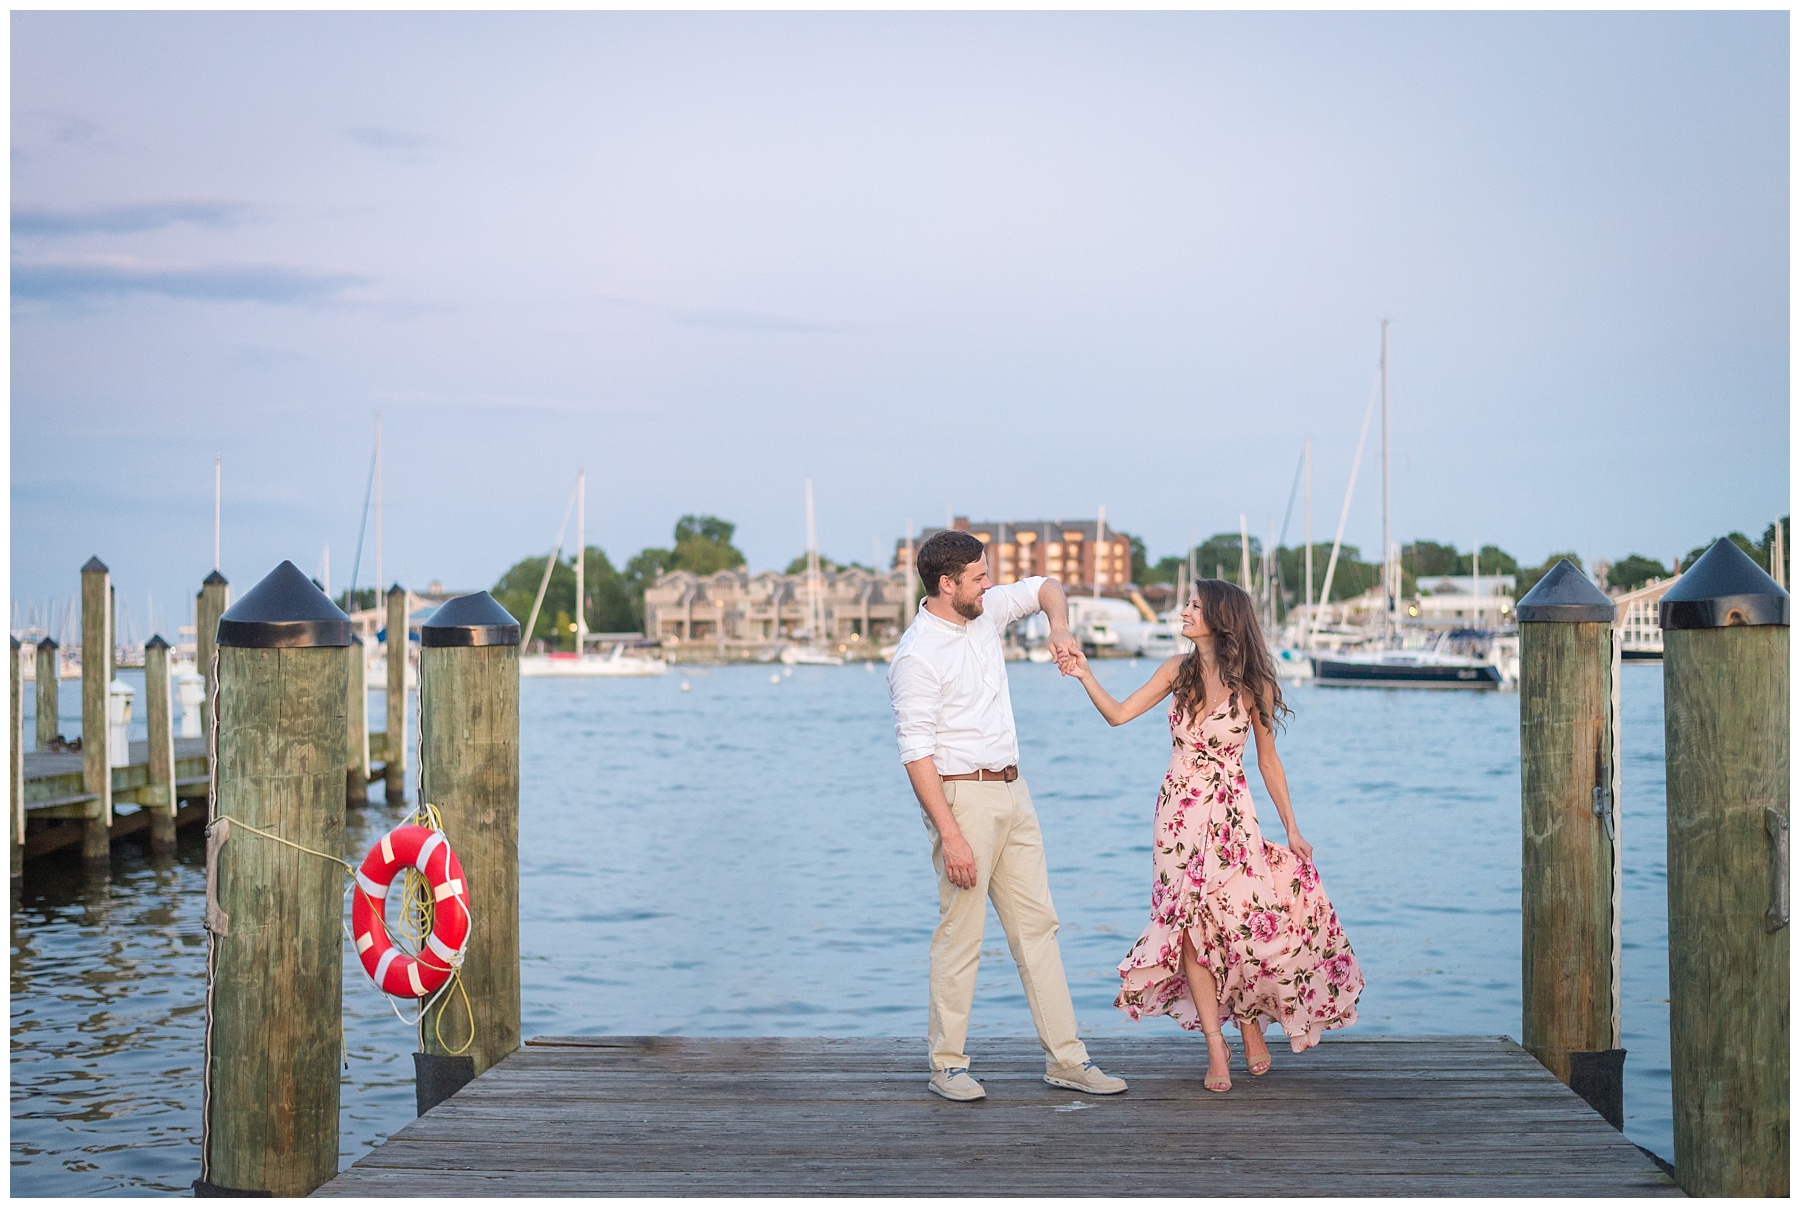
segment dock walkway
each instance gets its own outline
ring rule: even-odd
[[[1203,1090],[1204,1050],[1197,1037],[1095,1038],[1089,1049],[1102,1066],[1132,1083],[1126,1095],[1098,1099],[1042,1083],[1042,1053],[1031,1039],[973,1038],[974,1058],[990,1097],[978,1104],[951,1104],[926,1092],[923,1042],[918,1039],[551,1037],[535,1039],[321,1187],[321,1196],[666,1195],[1407,1195],[1608,1196],[1681,1194],[1660,1168],[1514,1042],[1502,1037],[1342,1035],[1298,1057],[1275,1038],[1273,1072],[1251,1079],[1234,1045],[1234,1088],[1223,1096]]]
[[[25,828],[24,859],[31,860],[82,842],[82,820],[97,808],[98,795],[84,790],[81,751],[27,751],[22,754],[22,781]],[[130,741],[125,765],[111,768],[114,816],[109,834],[115,842],[147,828],[149,814],[140,808],[152,799],[147,740]],[[206,740],[194,737],[173,738],[175,764],[176,826],[182,828],[205,821],[209,782]],[[386,733],[377,731],[369,734],[372,779],[385,773]]]

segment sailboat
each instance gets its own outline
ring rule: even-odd
[[[615,641],[605,655],[588,652],[589,637],[585,617],[585,471],[584,467],[578,471],[574,504],[577,520],[575,651],[520,656],[520,677],[643,677],[664,675],[668,670],[668,662],[657,656],[630,655],[626,641]],[[567,513],[546,567],[545,574],[524,633],[529,635],[533,630],[551,574],[559,556],[568,518]]]
[[[1389,477],[1388,404],[1388,320],[1382,320],[1379,381],[1382,422],[1383,546],[1384,552],[1382,630],[1375,648],[1355,652],[1311,655],[1315,683],[1320,686],[1409,687],[1460,689],[1496,689],[1507,681],[1495,660],[1456,652],[1449,647],[1450,633],[1441,634],[1428,646],[1407,648],[1395,635],[1400,565],[1398,550],[1391,541]],[[1355,480],[1354,466],[1328,568],[1323,595],[1328,598]],[[1366,436],[1369,418],[1366,413],[1362,434]],[[1359,436],[1357,462],[1361,459],[1362,440]],[[1318,631],[1316,621],[1313,630],[1315,641]]]
[[[808,623],[806,632],[809,642],[805,645],[789,644],[782,649],[779,656],[781,662],[787,665],[845,665],[845,658],[829,651],[824,642],[823,591],[817,546],[813,500],[812,480],[809,476],[805,481],[807,544],[807,571]]]

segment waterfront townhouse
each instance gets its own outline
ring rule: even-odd
[[[685,571],[666,572],[645,593],[646,633],[673,655],[728,659],[756,658],[789,641],[810,641],[813,611],[806,574],[787,575],[771,571],[753,573],[737,570],[701,576]],[[909,571],[873,573],[857,568],[820,571],[819,586],[823,641],[832,651],[854,657],[896,640],[909,621],[919,595]]]

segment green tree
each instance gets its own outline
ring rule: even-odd
[[[354,603],[349,598],[351,593],[347,590],[339,594],[336,601],[337,605],[346,612],[365,610],[376,607],[381,593],[374,587],[356,589]]]
[[[697,575],[710,575],[722,570],[735,570],[745,565],[745,556],[731,543],[736,529],[733,523],[708,515],[689,515],[680,518],[675,525],[673,557],[667,569],[687,570]]]
[[[1761,542],[1753,542],[1743,533],[1733,530],[1727,538],[1749,555],[1765,572],[1770,569],[1774,531],[1774,523],[1765,529]],[[1681,566],[1686,569],[1715,542],[1709,541],[1703,545],[1695,547],[1681,560]],[[1784,542],[1791,535],[1787,523],[1788,518],[1784,516],[1780,522],[1783,526]]]
[[[829,571],[833,572],[854,569],[870,571],[868,566],[859,562],[847,562],[841,563],[821,555],[819,559],[821,572]],[[805,574],[807,567],[807,558],[804,553],[791,560],[784,573],[788,575],[796,575]]]
[[[644,592],[665,572],[675,569],[673,549],[646,547],[627,562],[622,575],[631,604],[634,628],[642,630],[645,624]]]
[[[1670,573],[1661,563],[1653,559],[1633,553],[1612,564],[1608,572],[1608,587],[1627,592],[1637,589],[1652,579],[1666,578]]]
[[[1131,582],[1139,586],[1156,580],[1151,577],[1153,573],[1148,562],[1147,547],[1141,538],[1132,535],[1129,539],[1131,555]]]
[[[1480,572],[1484,577],[1491,574],[1500,575],[1517,575],[1520,569],[1518,563],[1514,557],[1499,547],[1492,545],[1483,545],[1480,550]],[[1455,573],[1462,575],[1472,575],[1475,571],[1473,554],[1463,554],[1458,556],[1458,568]]]
[[[1760,542],[1760,548],[1762,552],[1761,565],[1772,574],[1774,573],[1773,560],[1773,544],[1778,523],[1782,533],[1782,561],[1780,582],[1791,587],[1792,580],[1788,572],[1791,564],[1791,553],[1790,548],[1792,535],[1788,516],[1784,515],[1780,520],[1767,526]]]
[[[543,576],[547,558],[540,555],[521,560],[506,571],[490,590],[495,599],[524,626],[530,620],[533,603]],[[535,626],[526,640],[545,640],[560,649],[565,644],[557,630],[556,619],[559,614],[566,619],[572,618],[574,599],[574,574],[572,560],[566,561],[559,558],[550,580]]]
[[[1196,567],[1199,577],[1213,577],[1221,574],[1228,581],[1247,587],[1239,582],[1242,570],[1240,548],[1243,542],[1239,533],[1219,533],[1212,536],[1195,548]],[[1261,542],[1253,535],[1249,540],[1249,553],[1253,578],[1258,572],[1262,550]]]
[[[601,549],[590,545],[585,552],[586,626],[590,632],[619,632],[640,629],[626,582]],[[550,642],[560,649],[573,649],[573,627],[576,575],[572,556],[559,560],[553,569],[532,637]],[[491,590],[496,600],[519,620],[522,627],[530,618],[532,605],[543,577],[546,558],[539,556],[521,560],[500,577]]]
[[[1453,545],[1446,545],[1432,541],[1417,540],[1401,548],[1402,565],[1416,577],[1431,577],[1455,575],[1463,572],[1459,569],[1461,557]]]
[[[1556,564],[1559,560],[1566,557],[1578,569],[1583,569],[1583,564],[1579,555],[1571,551],[1550,554],[1538,567],[1522,569],[1517,572],[1517,595],[1520,599],[1531,590]]]

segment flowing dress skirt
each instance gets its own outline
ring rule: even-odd
[[[1167,1013],[1191,1031],[1202,1026],[1181,962],[1183,934],[1218,983],[1221,1019],[1256,1027],[1279,1022],[1295,1053],[1313,1046],[1323,1032],[1355,1023],[1363,975],[1313,863],[1263,838],[1241,764],[1250,723],[1232,696],[1199,724],[1184,722],[1171,710],[1174,750],[1156,808],[1150,923],[1120,965],[1121,989],[1115,1004],[1133,1018]]]

